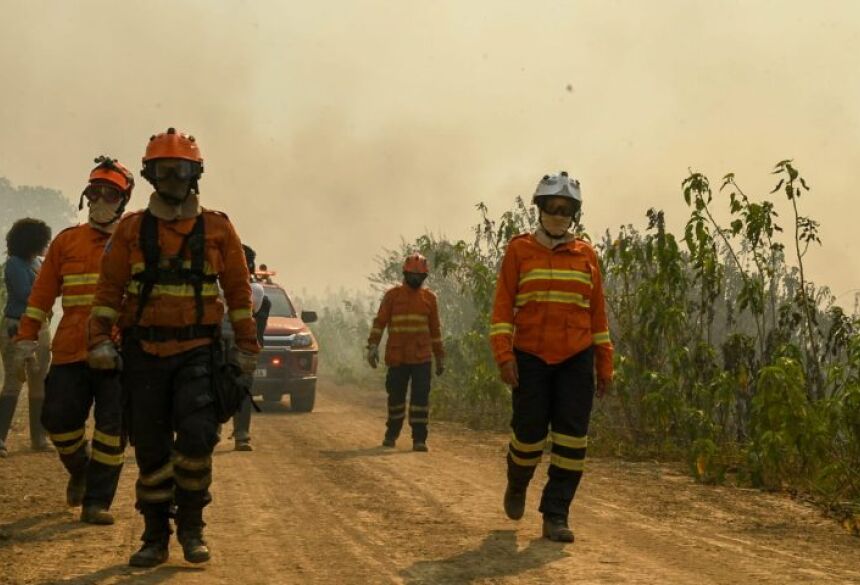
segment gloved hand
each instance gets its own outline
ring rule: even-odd
[[[258,354],[254,352],[251,352],[239,349],[235,352],[234,358],[236,363],[244,374],[253,374],[257,368],[258,360]]]
[[[378,345],[368,345],[366,357],[367,361],[372,368],[376,369],[378,365],[379,361],[379,350]]]
[[[14,318],[7,317],[4,324],[6,328],[7,335],[10,340],[14,338],[17,335],[19,327],[19,320]]]
[[[436,376],[440,376],[444,374],[445,368],[443,360],[437,358],[436,363],[436,367],[435,372]]]
[[[517,365],[515,360],[511,360],[500,365],[500,375],[504,383],[514,388],[518,387],[519,383]]]
[[[33,340],[20,340],[15,343],[16,358],[21,362],[24,362],[28,360],[34,360],[39,341]]]
[[[121,363],[120,357],[113,342],[109,340],[105,340],[89,350],[87,357],[87,362],[90,368],[98,370],[116,370],[120,369]]]

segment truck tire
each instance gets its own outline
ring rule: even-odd
[[[304,412],[302,413],[312,412],[315,404],[315,383],[300,391],[296,391],[291,394],[290,399],[291,408],[295,412]]]

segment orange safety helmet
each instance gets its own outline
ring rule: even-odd
[[[177,131],[171,127],[166,132],[151,136],[146,148],[145,154],[142,160],[144,165],[149,161],[167,158],[174,158],[187,160],[198,163],[202,166],[203,160],[199,148],[194,137]]]
[[[102,155],[94,159],[96,165],[90,173],[87,187],[99,182],[106,182],[115,185],[120,191],[123,197],[123,201],[119,209],[119,216],[123,213],[125,207],[131,196],[135,183],[133,175],[126,167],[115,159],[105,155]],[[79,210],[83,210],[83,202],[86,192],[86,187],[81,195],[79,202]]]
[[[90,184],[99,181],[109,182],[115,185],[124,193],[130,193],[134,186],[134,181],[132,173],[123,165],[116,160],[105,156],[100,156],[93,161],[98,165],[90,172],[89,181]]]
[[[197,181],[203,172],[203,159],[198,146],[194,137],[177,131],[171,126],[166,132],[151,136],[142,160],[143,164],[141,175],[155,186],[155,176],[153,165],[156,160],[169,158],[189,161],[193,167],[193,179],[190,187],[197,192]]]
[[[403,272],[407,272],[425,274],[425,275],[429,273],[429,268],[427,260],[424,256],[417,252],[414,252],[406,258],[403,267]]]

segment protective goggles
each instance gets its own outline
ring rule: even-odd
[[[89,202],[94,202],[101,200],[109,204],[119,203],[123,199],[124,195],[120,189],[110,184],[102,183],[92,183],[84,190],[83,194]]]
[[[546,214],[556,216],[562,216],[572,218],[576,216],[581,206],[579,202],[566,198],[549,196],[539,197],[538,204],[539,208]]]
[[[152,175],[157,180],[164,180],[172,176],[179,180],[190,180],[200,174],[200,167],[199,163],[182,159],[159,159],[152,162]]]

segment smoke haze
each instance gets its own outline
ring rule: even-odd
[[[593,233],[628,223],[642,226],[647,207],[664,208],[674,230],[687,218],[679,186],[689,167],[707,173],[717,186],[722,175],[733,170],[748,193],[763,196],[775,183],[767,172],[782,158],[794,158],[814,190],[802,203],[805,212],[822,221],[823,248],[810,252],[810,277],[840,293],[860,286],[860,265],[854,255],[858,206],[855,185],[860,177],[860,8],[855,2],[747,1],[433,1],[288,2],[278,1],[153,1],[145,2],[0,0],[0,174],[17,183],[59,188],[75,202],[96,154],[110,153],[136,170],[149,135],[173,125],[198,137],[207,165],[201,184],[204,205],[226,211],[261,260],[280,272],[287,287],[318,292],[328,287],[364,287],[378,251],[428,230],[454,238],[467,237],[479,200],[497,212],[507,209],[515,195],[527,195],[543,173],[564,168],[583,181],[586,223]],[[149,185],[139,178],[131,209],[145,204]]]

